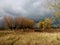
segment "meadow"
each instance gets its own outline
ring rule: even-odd
[[[60,45],[60,32],[56,33],[57,32],[52,33],[42,32],[26,32],[14,31],[0,31],[0,45]]]

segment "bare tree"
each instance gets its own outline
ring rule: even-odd
[[[14,27],[14,21],[12,17],[10,16],[5,16],[3,20],[3,27],[7,29],[13,29]]]

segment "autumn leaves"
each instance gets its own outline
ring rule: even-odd
[[[40,21],[37,25],[39,29],[44,29],[42,30],[46,29],[50,29],[51,27],[51,20],[48,18],[47,17],[44,21]]]
[[[3,20],[3,27],[6,29],[25,29],[29,28],[29,29],[34,27],[34,21],[26,18],[20,17],[16,17],[14,18],[10,16],[5,16]]]
[[[10,16],[5,16],[3,20],[3,28],[6,29],[34,29],[34,23],[36,23],[32,20],[26,18],[20,17],[16,17],[14,18]],[[36,27],[39,29],[50,29],[51,27],[51,20],[48,18],[47,17],[44,21],[40,21],[38,22]]]

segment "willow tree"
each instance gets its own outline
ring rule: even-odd
[[[3,28],[8,29],[13,29],[14,25],[14,22],[12,17],[10,16],[5,16],[3,20]]]
[[[32,28],[34,27],[34,21],[26,18],[20,17],[16,17],[15,20],[15,27],[19,29],[20,28],[21,29]]]
[[[55,5],[53,5],[53,6],[55,10],[54,14],[55,16],[55,22],[59,23],[55,25],[59,26],[57,27],[60,27],[60,0],[55,0]]]
[[[53,13],[52,19],[55,24],[55,26],[56,26],[60,27],[60,0],[51,0],[54,2],[49,2],[48,0],[48,4],[52,7],[48,8],[55,11]]]

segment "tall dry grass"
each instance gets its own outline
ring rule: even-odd
[[[25,32],[13,31],[1,31],[0,34],[0,45],[60,45],[60,33],[46,33],[34,32]]]

